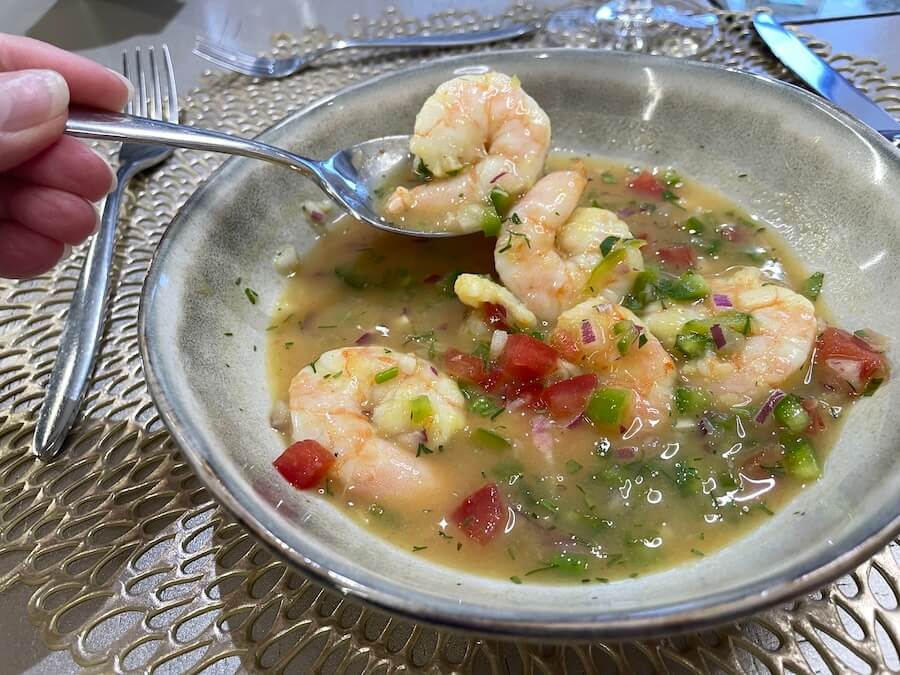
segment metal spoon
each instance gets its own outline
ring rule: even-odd
[[[170,146],[232,154],[255,158],[287,166],[314,180],[329,197],[354,217],[376,228],[398,234],[426,238],[440,238],[462,236],[462,232],[422,232],[398,227],[385,219],[379,212],[376,191],[393,171],[404,165],[410,166],[409,136],[392,136],[370,140],[340,151],[323,161],[312,160],[264,143],[223,133],[122,114],[71,108],[65,130],[67,134],[84,138]]]

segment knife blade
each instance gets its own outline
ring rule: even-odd
[[[847,113],[871,127],[890,140],[900,139],[900,124],[891,116],[843,77],[826,62],[808,48],[802,41],[789,31],[767,12],[757,12],[753,18],[753,24],[758,34],[777,58],[815,91]]]

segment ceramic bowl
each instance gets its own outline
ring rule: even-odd
[[[690,629],[740,616],[817,587],[846,571],[885,544],[900,525],[900,420],[900,386],[893,382],[855,407],[818,481],[758,529],[717,553],[667,571],[604,585],[515,585],[437,566],[376,538],[315,495],[293,489],[270,465],[284,445],[268,423],[271,401],[266,375],[264,332],[283,280],[273,271],[273,253],[288,242],[303,252],[315,239],[298,210],[301,200],[323,198],[312,184],[291,171],[246,159],[231,159],[189,200],[164,236],[145,285],[141,317],[141,346],[149,387],[165,423],[210,491],[264,542],[308,574],[333,587],[385,609],[437,625],[499,635],[553,639],[642,636]],[[410,132],[417,110],[438,84],[457,75],[494,69],[516,75],[553,120],[553,146],[645,165],[667,165],[723,193],[776,228],[811,269],[827,271],[827,300],[840,325],[869,327],[890,336],[900,333],[900,157],[877,134],[796,87],[719,67],[662,58],[577,50],[516,50],[441,60],[354,86],[294,114],[261,135],[261,139],[316,158],[370,138]],[[253,306],[234,282],[237,277],[260,294]]]

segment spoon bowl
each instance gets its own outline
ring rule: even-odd
[[[312,160],[272,145],[215,131],[201,129],[123,114],[72,108],[64,132],[78,137],[113,141],[170,146],[232,154],[255,158],[290,167],[310,178],[335,202],[355,218],[378,229],[402,235],[424,238],[439,238],[462,236],[464,232],[430,232],[398,227],[383,217],[379,207],[379,190],[389,176],[411,162],[408,135],[386,136],[365,141],[337,152],[324,161]]]

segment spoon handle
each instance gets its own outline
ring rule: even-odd
[[[216,131],[201,129],[118,113],[103,112],[72,107],[69,111],[69,116],[65,126],[65,133],[77,137],[152,145],[160,145],[246,156],[285,165],[295,169],[322,184],[318,163],[273,146],[255,140],[247,139]]]

